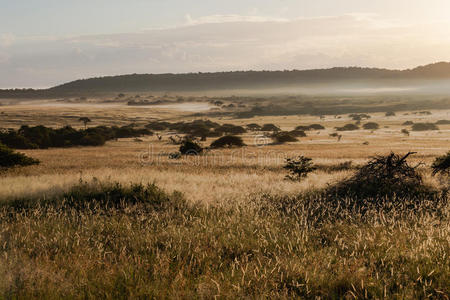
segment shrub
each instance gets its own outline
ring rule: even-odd
[[[357,125],[353,124],[347,124],[342,127],[336,127],[336,130],[339,131],[352,131],[357,130],[360,128]]]
[[[147,124],[145,127],[152,130],[158,131],[162,131],[167,129],[168,125],[166,122],[154,122]]]
[[[374,122],[370,122],[363,125],[363,127],[364,129],[369,130],[378,130],[380,126],[379,125],[379,124]]]
[[[325,129],[325,127],[319,124],[312,124],[307,126],[301,125],[296,127],[295,130],[303,131],[316,130],[321,130]]]
[[[220,138],[211,143],[210,147],[213,148],[222,148],[229,147],[227,148],[236,147],[241,147],[245,146],[245,145],[241,137],[231,135],[227,135],[227,136],[220,137]]]
[[[317,169],[312,163],[312,159],[304,156],[299,156],[295,158],[287,158],[286,161],[286,165],[282,168],[287,169],[289,173],[290,174],[286,175],[286,179],[292,180],[295,181],[299,181],[306,177],[310,173]]]
[[[370,119],[371,117],[370,115],[366,114],[358,114],[354,113],[356,114],[350,114],[349,117],[356,121],[361,121],[363,119]]]
[[[439,120],[434,124],[439,125],[450,125],[450,120]]]
[[[82,137],[79,141],[79,145],[84,146],[101,146],[105,144],[105,140],[101,135],[97,134],[93,133],[95,134],[87,134]]]
[[[410,133],[407,129],[403,129],[402,128],[401,133],[407,136],[411,135],[410,134]]]
[[[396,116],[396,113],[392,111],[389,111],[385,113],[385,116],[388,117],[392,116]]]
[[[9,131],[11,132],[4,133],[0,133],[0,142],[7,146],[11,148],[18,149],[38,149],[39,147],[38,145],[33,143],[23,136],[14,131]]]
[[[410,126],[414,124],[415,123],[411,121],[407,121],[402,124],[402,125],[406,126]]]
[[[352,197],[358,199],[372,199],[387,198],[394,199],[417,197],[426,194],[431,194],[431,189],[423,184],[422,178],[415,168],[410,166],[407,162],[407,158],[414,153],[410,152],[402,156],[394,153],[384,156],[378,156],[374,157],[365,165],[359,169],[355,175],[329,188],[327,192],[343,197]]]
[[[79,184],[73,187],[67,192],[60,196],[56,196],[44,200],[34,201],[30,201],[30,199],[18,199],[10,202],[9,205],[17,209],[31,208],[37,205],[42,206],[56,205],[60,208],[65,208],[81,210],[85,209],[96,210],[101,210],[109,208],[116,208],[129,207],[129,205],[141,205],[144,209],[157,210],[163,210],[171,208],[181,208],[185,206],[185,201],[181,194],[177,192],[170,194],[166,193],[154,184],[133,184],[130,186],[125,186],[119,183],[102,183],[97,180],[90,182],[84,182],[80,180]]]
[[[439,129],[435,124],[431,123],[416,123],[412,125],[412,130],[415,131],[424,131],[435,130],[439,130]]]
[[[18,134],[19,134],[25,137],[30,143],[38,145],[40,149],[46,149],[52,146],[52,142],[51,138],[54,134],[52,129],[41,125],[33,127],[30,127],[26,125],[24,125],[19,129]]]
[[[296,127],[295,130],[303,131],[307,131],[310,130],[309,126],[300,125]]]
[[[179,152],[184,155],[198,155],[202,153],[204,148],[194,141],[190,139],[185,139],[187,140],[184,140],[179,149]]]
[[[231,124],[225,124],[215,129],[216,132],[220,132],[220,133],[237,135],[238,134],[242,134],[246,132],[245,128],[241,127],[243,126],[238,126]]]
[[[311,130],[323,130],[326,128],[320,124],[312,124],[307,127]]]
[[[261,127],[261,131],[270,131],[277,132],[281,130],[279,127],[273,124],[264,124],[262,128]]]
[[[289,132],[290,134],[291,135],[295,137],[305,137],[307,136],[305,132],[301,130],[294,130]]]
[[[431,167],[433,176],[437,174],[446,175],[450,175],[450,151],[444,155],[436,158]]]
[[[39,161],[35,159],[29,157],[24,154],[16,152],[6,146],[2,144],[0,144],[0,167],[7,168],[8,168],[16,166],[27,166],[32,165],[39,164]]]
[[[273,139],[275,144],[283,144],[289,142],[294,142],[298,141],[298,140],[294,135],[289,132],[279,132],[272,135],[272,139]]]
[[[255,123],[253,123],[246,125],[246,126],[248,130],[256,131],[260,131],[262,127],[259,125]]]

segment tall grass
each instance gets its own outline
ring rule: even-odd
[[[0,298],[134,298],[138,297],[175,298],[231,298],[242,297],[285,298],[289,297],[318,298],[446,298],[450,294],[449,231],[449,205],[445,196],[435,200],[406,199],[394,203],[381,199],[378,205],[357,206],[351,199],[342,199],[342,205],[336,205],[336,200],[312,193],[289,197],[268,194],[250,199],[246,203],[239,201],[206,206],[199,204],[189,204],[178,194],[168,195],[155,186],[109,184],[96,182],[79,184],[68,192],[44,201],[35,200],[31,206],[4,205],[0,212]],[[84,201],[90,205],[78,205],[79,201]]]

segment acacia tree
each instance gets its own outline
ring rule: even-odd
[[[79,121],[84,123],[85,129],[87,129],[87,124],[93,121],[89,120],[91,119],[87,117],[81,117],[80,116]]]

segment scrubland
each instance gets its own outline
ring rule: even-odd
[[[301,125],[321,123],[326,130],[311,131],[297,142],[280,145],[260,145],[264,138],[250,131],[242,136],[247,146],[243,148],[211,150],[201,156],[169,159],[168,155],[180,147],[169,142],[170,133],[163,132],[161,141],[156,136],[108,141],[105,146],[20,151],[41,161],[40,165],[2,170],[0,181],[0,298],[292,298],[389,298],[406,299],[427,298],[448,299],[450,295],[450,208],[445,194],[449,178],[432,176],[429,168],[435,157],[447,153],[450,143],[450,125],[440,125],[438,131],[412,132],[409,137],[401,133],[404,121],[429,122],[450,118],[449,110],[437,110],[426,116],[399,113],[394,117],[387,117],[382,113],[372,113],[370,121],[380,123],[380,129],[343,132],[341,141],[329,136],[336,127],[352,122],[346,115],[339,119],[333,116],[262,116],[249,119],[222,117],[210,118],[216,122],[240,125],[274,123],[287,131]],[[321,191],[351,175],[373,155],[387,154],[391,151],[402,153],[417,151],[408,162],[417,166],[425,184],[441,192],[443,196],[435,199],[411,197],[392,202],[381,198],[375,203],[357,204],[356,200],[325,197]],[[77,118],[81,115],[90,117],[95,125],[122,125],[132,122],[143,123],[153,119],[194,120],[190,114],[163,109],[127,107],[41,107],[28,105],[2,107],[3,115],[0,126],[16,128],[24,124],[42,124],[48,126],[72,125],[82,127]],[[318,169],[301,182],[285,180],[284,158],[297,155],[311,156]],[[333,166],[352,160],[352,168],[336,171]],[[209,145],[215,138],[209,138],[202,144]]]

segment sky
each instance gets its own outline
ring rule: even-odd
[[[141,73],[173,73],[245,70],[273,70],[323,68],[338,66],[359,66],[404,69],[439,61],[450,61],[450,0],[229,0],[225,1],[207,0],[0,0],[0,88],[27,87],[47,87],[82,78],[110,75]]]

